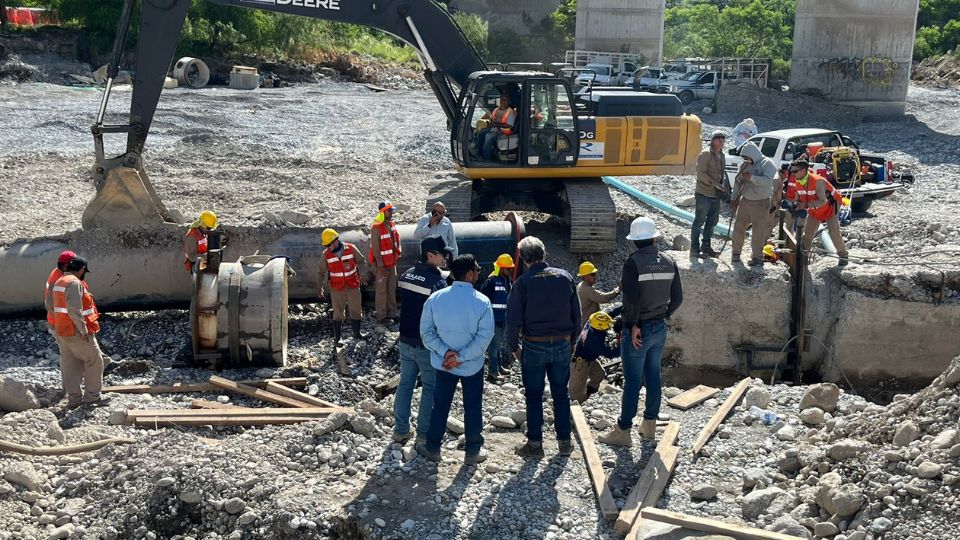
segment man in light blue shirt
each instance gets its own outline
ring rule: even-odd
[[[443,239],[446,246],[452,248],[452,257],[455,258],[459,255],[457,243],[452,224],[449,218],[445,217],[446,210],[444,204],[439,201],[435,203],[431,212],[422,216],[417,223],[414,233],[415,239],[422,240],[429,237],[439,237]]]
[[[466,465],[481,463],[487,456],[481,452],[482,443],[482,403],[484,354],[494,334],[494,320],[490,302],[484,295],[475,290],[473,286],[480,274],[480,267],[471,254],[458,256],[449,266],[455,281],[452,286],[433,293],[424,304],[420,322],[420,332],[424,346],[430,350],[431,364],[436,370],[433,408],[425,444],[417,447],[417,451],[431,461],[439,461],[441,445],[457,384],[461,384],[463,391]]]

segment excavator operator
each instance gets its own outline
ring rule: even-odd
[[[517,116],[515,109],[511,107],[511,101],[509,95],[505,94],[501,94],[499,100],[499,106],[492,111],[489,115],[489,128],[478,132],[478,142],[481,149],[482,160],[489,161],[493,161],[493,150],[497,142],[501,135],[510,135],[514,133],[516,124]]]

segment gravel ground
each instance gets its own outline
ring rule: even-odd
[[[57,350],[38,321],[0,321],[6,340],[0,344],[0,375],[32,385],[46,410],[0,416],[0,434],[31,444],[71,443],[122,432],[140,442],[64,459],[0,455],[0,538],[88,537],[93,538],[359,538],[604,538],[613,534],[597,510],[581,454],[560,459],[547,429],[547,460],[527,463],[509,453],[522,431],[487,427],[488,463],[464,468],[453,436],[438,467],[389,442],[392,397],[378,403],[370,386],[397,373],[394,332],[369,327],[369,343],[348,345],[354,377],[337,376],[322,307],[304,306],[291,313],[290,367],[269,374],[309,377],[311,393],[364,411],[338,431],[323,423],[250,429],[175,428],[146,430],[107,425],[111,412],[130,407],[187,407],[193,398],[218,399],[218,395],[117,396],[107,409],[66,411],[59,406]],[[352,225],[369,222],[378,199],[390,198],[399,204],[401,222],[418,217],[434,174],[449,168],[444,120],[430,93],[412,91],[372,92],[360,85],[325,83],[243,93],[221,88],[166,91],[148,144],[148,167],[160,197],[189,216],[210,205],[228,223],[254,225],[270,223],[263,213],[297,209],[312,215],[311,225]],[[954,382],[938,388],[924,416],[915,419],[919,435],[905,448],[843,427],[863,409],[876,416],[881,410],[843,393],[835,416],[809,428],[801,424],[798,405],[805,389],[772,387],[772,407],[791,427],[795,441],[736,412],[698,461],[690,461],[689,446],[717,402],[684,412],[662,409],[682,424],[680,465],[659,505],[674,510],[736,519],[795,533],[832,532],[828,522],[844,532],[833,538],[949,538],[957,528],[954,450],[932,447],[959,401]],[[101,94],[95,89],[31,84],[0,87],[0,210],[6,218],[0,230],[0,243],[79,228],[81,213],[93,191],[88,174],[93,152],[88,129]],[[959,92],[911,89],[908,109],[917,119],[865,125],[848,132],[866,148],[886,152],[914,169],[918,185],[893,199],[879,202],[846,233],[877,252],[894,253],[930,244],[960,243],[955,213],[960,155]],[[102,342],[106,351],[130,363],[110,384],[206,379],[208,372],[175,367],[172,359],[189,334],[184,311],[107,315]],[[619,505],[652,453],[651,443],[637,443],[628,452],[598,445]],[[579,260],[564,251],[564,232],[542,217],[535,216],[528,232],[544,237],[553,263],[572,269]],[[644,177],[631,180],[668,202],[690,196],[691,177]],[[516,374],[509,385],[487,389],[485,417],[515,412],[522,401]],[[614,387],[584,407],[597,435],[619,409],[620,392]],[[836,439],[850,434],[867,445],[852,458],[827,458]],[[824,515],[842,490],[861,494],[853,515]],[[616,192],[620,229],[648,209]],[[667,244],[688,227],[655,215]],[[602,268],[618,268],[629,249],[621,245],[618,252],[594,260]],[[704,131],[732,127],[740,118],[706,116]],[[717,489],[718,498],[695,502],[690,495],[705,483]],[[115,112],[127,107],[130,94],[121,87],[110,104]],[[761,129],[801,126],[755,115]],[[924,459],[941,466],[935,478],[919,478]],[[831,470],[853,487],[832,489]],[[611,288],[618,278],[605,271],[600,287]],[[224,374],[237,379],[259,374],[245,369]],[[883,418],[898,427],[910,412]],[[256,404],[232,395],[237,404]]]

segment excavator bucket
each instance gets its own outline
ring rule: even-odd
[[[130,167],[114,167],[96,182],[97,193],[84,211],[82,218],[82,228],[89,229],[111,226],[126,225],[177,224],[182,221],[181,216],[171,213],[161,201],[152,186],[144,170]]]

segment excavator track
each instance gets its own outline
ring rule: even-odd
[[[475,217],[473,210],[473,203],[472,181],[457,173],[443,173],[436,176],[436,184],[431,188],[426,201],[426,211],[430,212],[437,201],[442,202],[446,208],[446,216],[453,222],[469,222]]]
[[[565,181],[566,201],[569,207],[570,229],[569,252],[574,253],[604,253],[613,252],[616,248],[616,234],[617,228],[616,207],[607,186],[600,178],[584,180]]]

